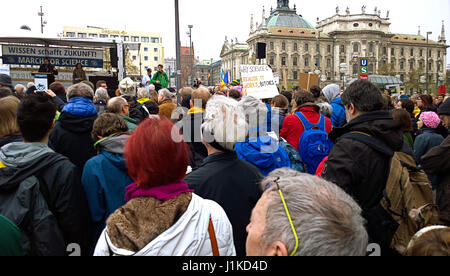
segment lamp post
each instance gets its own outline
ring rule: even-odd
[[[181,88],[181,43],[180,38],[179,17],[179,2],[178,0],[174,0],[175,2],[175,25],[176,45],[176,70],[175,68],[176,73],[176,77],[177,95],[177,101],[179,105],[181,103],[180,96],[179,92]]]
[[[427,32],[426,41],[426,49],[427,53],[426,54],[426,92],[428,95],[429,83],[429,72],[428,74],[429,68],[429,36],[430,34],[431,36],[432,32]]]
[[[189,31],[188,33],[187,33],[190,39],[190,72],[190,76],[191,82],[190,80],[190,85],[192,85],[193,81],[193,63],[194,63],[192,47],[192,31],[193,25],[188,25]]]
[[[340,70],[341,76],[343,83],[342,88],[343,86],[344,91],[345,89],[345,75],[347,71],[348,65],[345,63],[341,63],[340,66]]]
[[[38,16],[42,17],[41,18],[41,31],[42,35],[43,33],[44,26],[48,23],[43,19],[45,18],[43,18],[45,14],[43,12],[43,8],[44,7],[40,6],[40,13],[39,11]]]

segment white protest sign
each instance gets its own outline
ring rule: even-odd
[[[241,81],[243,89],[243,95],[252,96],[258,99],[269,99],[279,95],[278,91],[272,70],[266,65],[240,65],[241,75]]]
[[[8,65],[3,64],[1,65],[0,66],[0,74],[3,74],[10,75],[10,66]]]

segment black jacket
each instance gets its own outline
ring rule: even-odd
[[[322,177],[327,180],[336,184],[354,198],[362,208],[364,217],[368,224],[367,228],[369,235],[375,243],[382,243],[373,238],[377,236],[377,227],[373,227],[374,220],[371,215],[378,206],[382,198],[384,189],[385,189],[390,167],[390,157],[377,151],[363,143],[355,140],[346,138],[340,139],[344,134],[355,132],[360,132],[368,134],[387,145],[394,151],[400,151],[404,150],[404,145],[403,136],[400,123],[396,122],[389,113],[380,111],[368,113],[359,116],[343,127],[334,129],[329,137],[335,144],[324,167]],[[387,248],[382,246],[383,250]]]
[[[208,155],[207,149],[202,142],[201,130],[201,126],[203,122],[203,113],[196,113],[194,114],[186,114],[182,121],[182,126],[181,130],[183,133],[184,140],[187,144],[189,148],[189,153],[190,165],[194,171],[197,169],[203,164],[203,161]]]
[[[50,136],[49,143],[49,147],[50,147],[57,152],[69,158],[72,163],[77,167],[77,177],[81,180],[82,173],[86,162],[97,154],[91,134],[94,122],[98,116],[84,117],[75,116],[65,112],[63,112],[57,122],[53,131]]]
[[[25,218],[22,222],[16,221],[25,236],[24,245],[27,255],[64,255],[68,244],[76,243],[80,246],[83,254],[88,255],[91,247],[90,234],[90,216],[87,202],[80,181],[76,176],[75,166],[64,156],[54,153],[49,153],[29,163],[18,168],[10,167],[0,169],[0,213],[6,212],[6,216],[14,221],[20,218]],[[39,185],[32,181],[28,181],[26,185],[19,184],[31,176],[35,176],[39,181]]]
[[[139,102],[137,102],[137,98],[134,96],[126,95],[121,97],[125,98],[130,106],[129,113],[129,117],[135,120],[139,124],[147,118],[147,113]]]
[[[234,242],[237,254],[237,256],[246,256],[245,248],[247,235],[246,228],[249,223],[252,211],[262,194],[262,192],[259,186],[263,177],[257,168],[251,164],[237,158],[236,152],[228,152],[211,156],[206,159],[204,164],[197,170],[186,176],[185,180],[189,186],[198,195],[206,199],[212,200],[218,203],[225,211],[233,227]]]
[[[439,213],[441,221],[450,227],[450,137],[447,137],[441,145],[430,150],[426,155],[422,157],[422,166],[427,173],[431,174],[435,174],[439,176],[439,182],[437,185],[437,203],[439,207]]]

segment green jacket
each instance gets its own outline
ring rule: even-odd
[[[129,133],[130,133],[134,132],[137,128],[138,127],[137,125],[137,121],[129,117],[124,115],[120,115],[120,117],[124,119],[129,129]]]
[[[0,256],[24,256],[22,245],[22,237],[21,232],[17,226],[13,224],[10,220],[5,217],[0,215]]]
[[[153,76],[152,80],[150,80],[150,84],[154,84],[156,89],[159,90],[165,88],[167,88],[169,84],[169,80],[167,75],[165,72],[161,73],[158,70]],[[160,81],[160,84],[157,84],[156,81]]]

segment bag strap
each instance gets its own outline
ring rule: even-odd
[[[319,128],[320,130],[325,131],[325,117],[322,115],[320,115],[320,119],[318,123],[317,124],[313,124],[304,116],[302,112],[298,112],[294,114],[299,118],[302,123],[304,127],[305,131],[313,129],[315,127]]]
[[[214,227],[211,216],[209,220],[209,225],[208,230],[210,238],[212,250],[213,252],[213,256],[216,257],[220,256],[219,249],[218,250],[218,245],[215,233]]]
[[[354,131],[346,134],[340,137],[339,139],[349,139],[358,141],[377,151],[390,157],[394,157],[394,151],[388,146],[383,142],[373,137],[369,134],[361,132]]]

